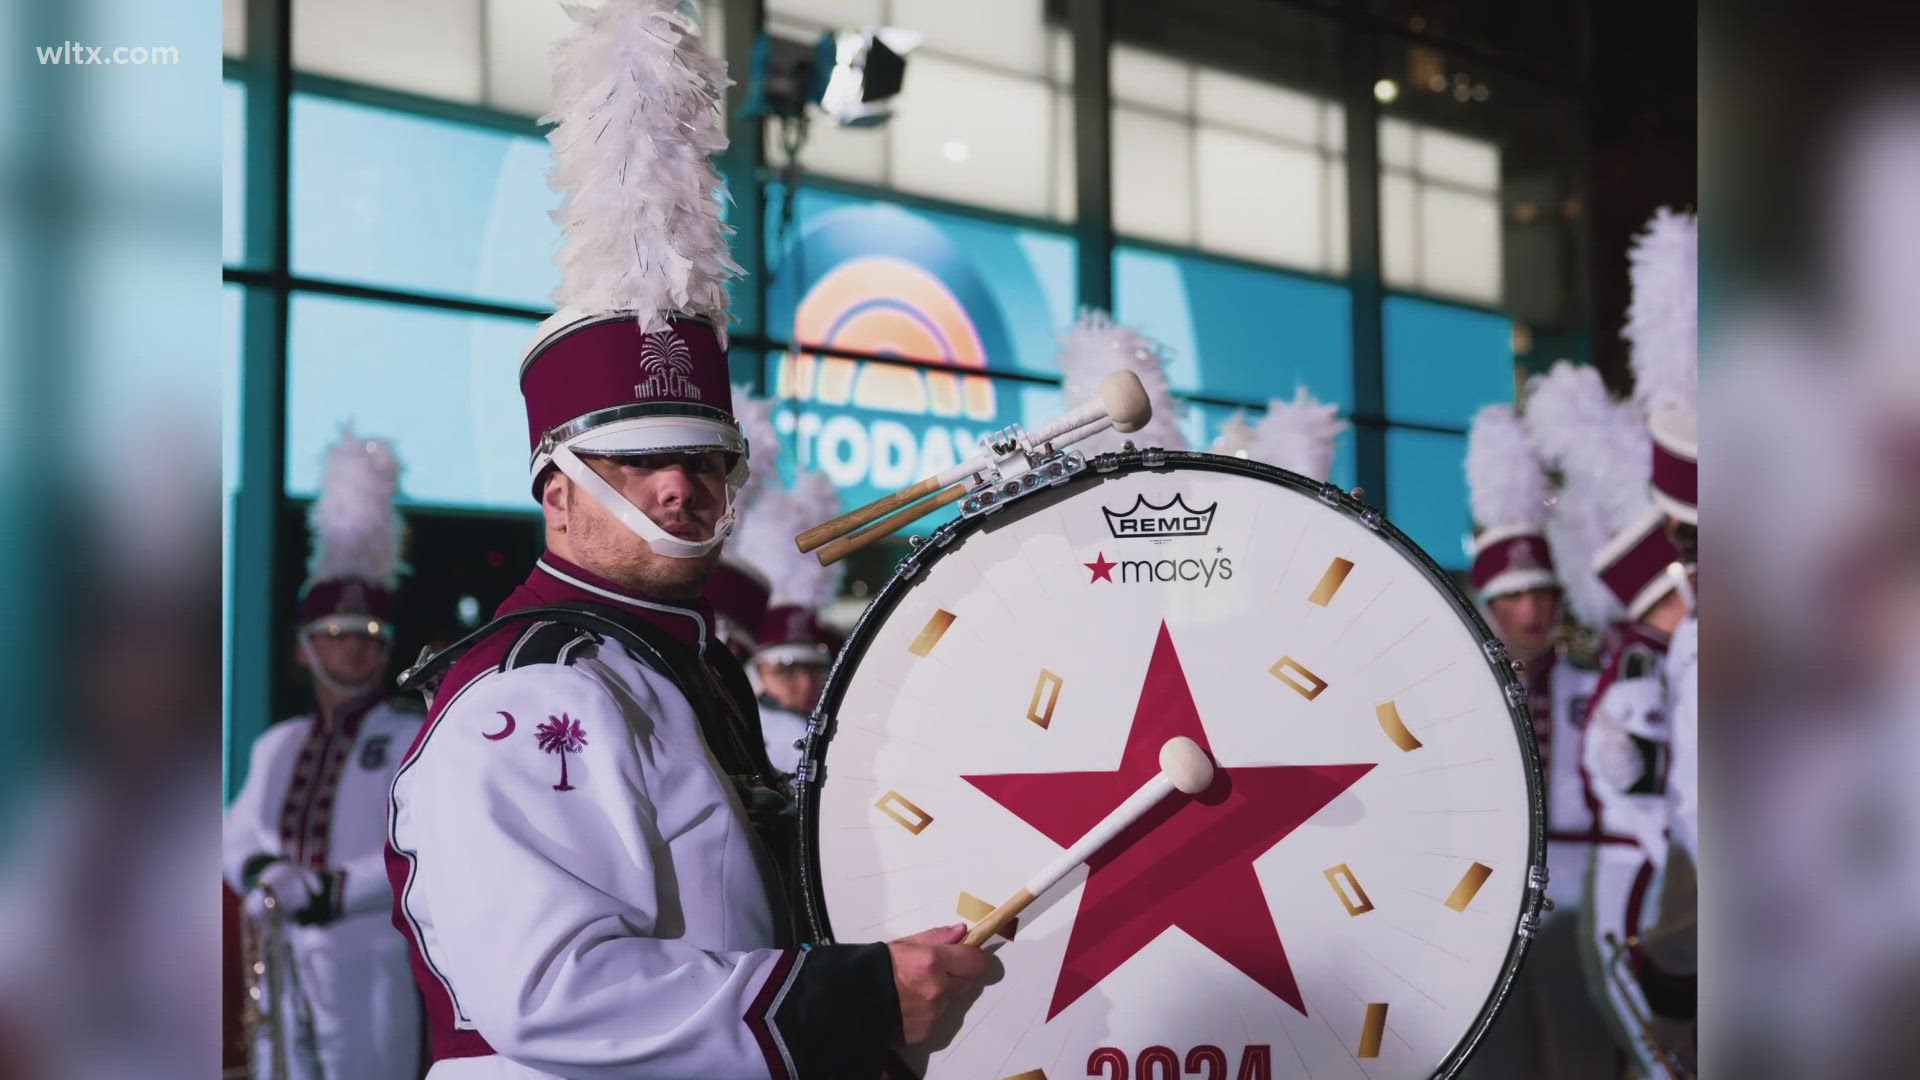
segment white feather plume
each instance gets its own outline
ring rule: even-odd
[[[1696,216],[1661,207],[1634,241],[1628,255],[1631,297],[1622,334],[1630,346],[1630,360],[1635,377],[1634,397],[1648,415],[1664,409],[1694,409],[1697,399],[1698,339],[1697,297],[1698,233]]]
[[[1162,346],[1134,329],[1113,322],[1104,311],[1084,310],[1074,325],[1063,336],[1058,361],[1063,377],[1066,402],[1068,409],[1096,399],[1100,380],[1118,370],[1131,370],[1139,377],[1153,410],[1148,423],[1135,432],[1123,434],[1110,429],[1078,443],[1076,448],[1087,456],[1119,450],[1130,440],[1138,447],[1157,447],[1183,451],[1188,445],[1179,423],[1181,408],[1173,397],[1165,373]]]
[[[1254,427],[1247,422],[1244,410],[1238,410],[1223,423],[1219,433],[1211,445],[1211,453],[1250,459],[1254,440]]]
[[[349,578],[391,590],[401,571],[402,522],[395,504],[400,465],[390,444],[383,440],[361,438],[348,425],[326,453],[318,496],[307,512],[313,552],[309,561],[308,583]]]
[[[1647,485],[1651,454],[1645,428],[1632,403],[1611,399],[1594,368],[1562,360],[1529,381],[1525,409],[1526,428],[1542,463],[1558,474],[1559,483],[1547,521],[1548,540],[1569,607],[1580,623],[1601,630],[1624,615],[1621,607],[1592,569],[1592,558],[1616,533],[1650,504]]]
[[[564,198],[552,216],[566,237],[558,260],[563,278],[554,296],[558,306],[600,312],[632,311],[647,333],[664,327],[663,314],[679,311],[712,319],[724,333],[727,305],[726,282],[741,271],[728,254],[718,199],[720,180],[708,158],[728,146],[721,120],[721,95],[729,82],[723,62],[700,51],[695,27],[675,0],[612,0],[598,7],[565,5],[575,30],[552,48],[554,109],[542,120],[555,125],[548,135],[555,154],[549,182]]]
[[[1525,424],[1508,403],[1486,405],[1474,416],[1469,433],[1465,464],[1473,519],[1484,530],[1514,527],[1542,528],[1553,500],[1550,485]]]
[[[743,386],[735,385],[732,389],[734,415],[747,441],[748,448],[749,476],[735,497],[741,508],[749,507],[767,488],[781,486],[778,472],[780,446],[773,420],[776,400],[753,397]]]
[[[1277,398],[1270,401],[1265,415],[1253,427],[1248,457],[1295,472],[1314,480],[1325,482],[1330,474],[1335,451],[1335,440],[1349,425],[1337,416],[1337,406],[1318,401],[1306,387],[1298,385],[1293,401]]]
[[[772,605],[797,604],[818,612],[834,599],[845,573],[844,562],[823,568],[814,554],[798,552],[793,538],[798,534],[839,514],[840,494],[826,475],[814,470],[806,470],[791,489],[782,486],[775,476],[757,494],[751,503],[742,505],[739,521],[726,546],[730,554],[768,578]]]

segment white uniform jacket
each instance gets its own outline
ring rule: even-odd
[[[1699,656],[1697,615],[1691,615],[1676,629],[1665,663],[1667,704],[1666,709],[1672,744],[1671,770],[1668,788],[1671,820],[1671,840],[1684,849],[1698,866],[1698,710]]]
[[[313,904],[291,914],[275,963],[276,999],[265,1003],[270,1020],[256,1059],[264,1064],[274,1058],[266,1049],[276,1037],[286,1051],[284,1075],[264,1066],[259,1080],[409,1080],[418,1074],[419,1012],[404,939],[391,927],[391,893],[385,862],[388,789],[406,751],[421,728],[422,716],[393,702],[372,698],[343,708],[330,729],[305,716],[272,726],[255,741],[244,785],[226,814],[224,876],[243,894],[265,864],[285,859],[316,873],[322,889]]]
[[[743,808],[736,776],[745,768],[767,769],[749,693],[731,655],[710,639],[707,610],[648,602],[548,553],[500,611],[572,603],[667,636],[713,681],[698,689],[698,705],[669,675],[642,662],[617,641],[559,621],[511,622],[463,655],[438,686],[429,722],[394,782],[388,863],[396,894],[395,921],[413,944],[415,973],[427,1002],[437,1080],[465,1077],[697,1078],[875,1077],[899,1028],[890,956],[884,944],[797,949],[778,860]],[[733,685],[746,719],[721,720],[708,689]]]
[[[227,811],[223,838],[224,873],[234,890],[244,895],[258,871],[271,860],[285,859],[318,873],[326,890],[325,909],[330,918],[385,914],[391,902],[384,860],[388,789],[402,758],[421,727],[422,716],[394,702],[371,698],[343,708],[336,724],[327,729],[307,715],[272,725],[254,741],[244,784]]]

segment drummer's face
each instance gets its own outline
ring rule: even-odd
[[[548,544],[556,554],[639,594],[670,599],[697,598],[719,558],[719,549],[691,559],[659,555],[641,538],[556,470],[549,478],[541,500],[547,523]],[[715,452],[612,457],[582,455],[582,460],[636,508],[669,533],[684,540],[703,540],[711,537],[726,503],[726,458]]]
[[[1512,655],[1522,660],[1530,660],[1544,653],[1552,645],[1552,638],[1560,620],[1560,592],[1553,588],[1534,588],[1495,597],[1488,602],[1497,633]]]

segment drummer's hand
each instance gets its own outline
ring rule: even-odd
[[[901,1014],[901,1030],[904,1043],[909,1047],[929,1037],[943,1012],[957,999],[980,982],[987,970],[986,954],[976,947],[960,944],[969,928],[962,923],[927,930],[889,943]]]

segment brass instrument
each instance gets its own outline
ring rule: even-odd
[[[241,948],[246,987],[242,1026],[250,1063],[250,1076],[261,1076],[263,1063],[271,1068],[265,1075],[279,1078],[287,1076],[287,1053],[285,1029],[273,1014],[273,1010],[284,1006],[287,996],[282,981],[291,973],[280,970],[284,944],[280,901],[269,886],[260,885],[266,911],[263,921],[242,915],[240,928]],[[258,1060],[260,1031],[263,1025],[269,1029],[270,1060],[266,1064]]]
[[[1677,1050],[1664,1044],[1654,1028],[1652,1017],[1641,1007],[1639,986],[1627,963],[1629,944],[1638,944],[1638,938],[1624,943],[1610,930],[1604,935],[1608,951],[1605,963],[1608,978],[1614,981],[1621,991],[1621,999],[1640,1038],[1670,1080],[1695,1080],[1696,1074]]]

